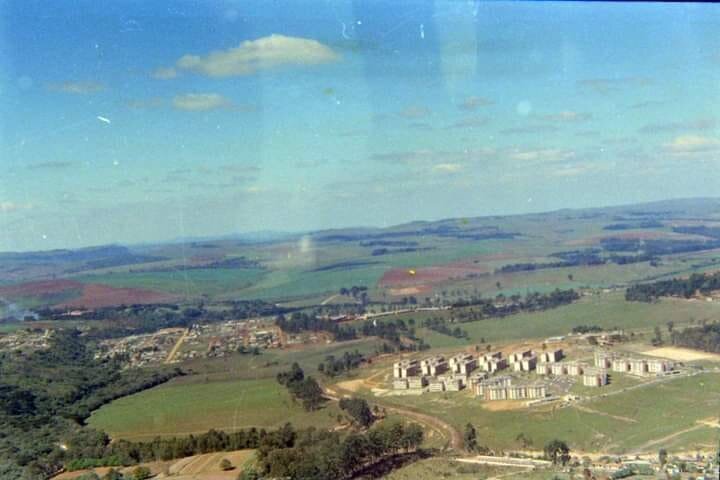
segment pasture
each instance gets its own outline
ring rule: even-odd
[[[339,410],[335,404],[329,403],[318,411],[305,412],[301,405],[294,402],[287,390],[272,379],[186,382],[181,379],[116,400],[94,412],[88,422],[91,427],[102,429],[114,438],[137,440],[149,440],[156,436],[173,436],[207,432],[210,428],[229,432],[244,428],[254,427],[267,429],[279,427],[288,421],[299,427],[331,428],[335,423]]]

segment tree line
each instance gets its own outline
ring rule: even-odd
[[[277,373],[277,382],[286,387],[293,397],[295,399],[300,401],[304,409],[308,411],[317,410],[325,400],[322,389],[314,378],[310,377],[305,377],[304,372],[297,362],[294,362],[289,370]]]
[[[688,327],[680,331],[674,330],[671,331],[671,341],[673,345],[683,347],[691,348],[716,353],[720,353],[720,324],[715,323],[694,327]]]
[[[326,376],[333,377],[350,371],[356,368],[366,360],[363,354],[356,350],[353,352],[346,352],[339,358],[337,358],[333,355],[327,355],[324,361],[318,365],[318,370]]]
[[[673,279],[633,285],[627,288],[625,294],[625,300],[632,301],[651,302],[661,297],[668,296],[690,298],[698,292],[704,295],[707,295],[714,291],[720,290],[720,272],[709,274],[694,273],[687,278],[673,278]]]

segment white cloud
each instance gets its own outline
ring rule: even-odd
[[[720,140],[713,138],[706,137],[695,135],[684,135],[676,137],[671,143],[665,145],[665,149],[671,153],[678,154],[689,154],[715,151],[720,149]]]
[[[570,111],[562,111],[557,113],[544,115],[539,118],[548,121],[555,122],[568,123],[583,122],[588,120],[592,118],[592,115],[590,113]]]
[[[461,109],[472,111],[477,109],[478,107],[487,106],[494,104],[492,100],[486,98],[474,96],[470,96],[465,99],[462,103],[457,106]]]
[[[223,108],[227,108],[233,105],[231,101],[219,94],[213,93],[190,93],[192,94],[187,94],[175,96],[172,101],[173,108],[189,111],[205,111]]]
[[[177,70],[173,67],[162,67],[157,69],[151,73],[151,77],[156,79],[165,80],[176,78],[178,74]]]
[[[575,157],[575,152],[570,150],[554,149],[538,149],[524,150],[516,149],[509,152],[508,156],[511,160],[524,161],[558,161],[571,159]]]
[[[8,213],[20,210],[24,210],[33,208],[33,205],[29,203],[25,204],[21,204],[9,201],[0,201],[0,212]]]
[[[442,173],[457,173],[462,169],[462,165],[455,163],[441,163],[433,166],[432,171]]]
[[[60,92],[80,95],[97,93],[105,90],[105,86],[102,84],[94,82],[66,82],[59,84],[52,84],[48,86],[48,89],[52,91],[56,91]]]
[[[427,107],[415,105],[411,105],[397,113],[404,118],[413,119],[423,118],[428,116],[432,113]]]
[[[224,50],[214,51],[205,56],[193,55],[184,55],[176,63],[176,69],[186,70],[213,77],[223,77],[247,75],[253,74],[259,71],[282,66],[300,66],[315,65],[333,62],[339,60],[340,56],[329,47],[315,40],[275,34],[255,40],[244,41],[237,47]]]

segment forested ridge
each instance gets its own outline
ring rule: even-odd
[[[136,369],[131,372],[121,370],[121,359],[95,360],[93,353],[77,330],[55,330],[49,339],[49,347],[43,350],[3,352],[0,356],[0,424],[4,426],[0,432],[0,479],[42,479],[58,471],[72,454],[65,447],[73,442],[77,435],[83,435],[82,426],[91,411],[115,399],[160,384],[179,374],[179,370],[152,370]]]

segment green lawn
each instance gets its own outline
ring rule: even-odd
[[[190,382],[179,380],[116,400],[93,413],[88,422],[90,426],[107,431],[113,438],[146,439],[156,436],[166,436],[205,432],[211,428],[228,431],[247,427],[274,428],[290,421],[298,427],[308,427],[329,428],[333,426],[339,410],[333,403],[315,412],[305,412],[302,407],[294,402],[286,389],[273,379],[202,382]]]
[[[194,270],[157,272],[128,272],[110,273],[99,275],[83,275],[74,278],[85,283],[98,283],[116,287],[147,289],[191,297],[199,296],[203,294],[214,295],[240,290],[248,287],[256,283],[267,273],[263,270],[259,269],[198,269]]]

